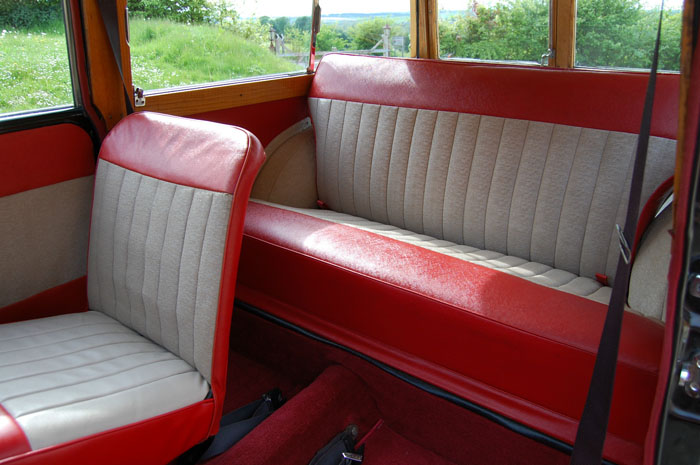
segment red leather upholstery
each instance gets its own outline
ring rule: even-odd
[[[4,196],[94,174],[95,164],[92,142],[84,130],[72,124],[61,124],[59,125],[10,133],[0,136],[0,144],[3,148],[3,155],[0,159],[0,196]]]
[[[21,453],[0,463],[52,463],[56,464],[67,463],[166,463],[218,431],[225,391],[229,333],[234,291],[245,211],[252,184],[265,156],[260,142],[249,132],[236,127],[145,112],[128,116],[119,123],[105,139],[99,157],[134,171],[169,182],[233,194],[223,261],[222,275],[215,327],[211,376],[211,397],[183,409],[65,443],[28,452],[18,446],[18,441],[0,442],[0,457]],[[84,291],[84,281],[75,284]]]
[[[572,441],[585,398],[606,309],[604,305],[450,257],[364,231],[252,202],[248,209],[237,298],[354,349],[560,439]],[[608,454],[623,463],[637,462],[648,419],[648,410],[639,406],[652,404],[663,328],[660,324],[633,314],[626,314],[610,430],[613,436]]]
[[[577,422],[583,407],[607,306],[369,232],[260,204],[251,204],[246,221],[237,290],[238,298],[293,323],[441,387],[556,438],[573,443]],[[549,70],[535,68],[349,56],[332,54],[322,60],[309,92],[312,97],[482,114],[637,133],[647,77],[638,73]],[[631,313],[626,314],[605,457],[620,463],[640,463],[649,418],[649,408],[654,400],[663,325]],[[676,135],[678,75],[662,75],[659,81],[652,134],[672,138]]]
[[[21,428],[16,422],[14,418],[0,405],[0,460],[6,457],[10,457],[15,455],[22,454],[31,450],[31,448],[25,435]]]
[[[610,72],[552,69],[521,66],[450,62],[420,59],[392,59],[329,54],[320,63],[310,90],[310,97],[334,98],[351,101],[438,110],[452,111],[563,124],[591,128],[638,133],[648,75],[637,72]],[[678,114],[679,74],[659,74],[657,84],[651,135],[676,139]]]
[[[234,194],[228,228],[228,238],[224,254],[212,367],[211,387],[214,401],[214,413],[209,430],[209,436],[218,432],[225,393],[229,332],[234,293],[245,211],[250,191],[256,175],[265,158],[264,150],[259,140],[248,131],[232,126],[148,112],[142,112],[129,116],[116,125],[105,139],[100,152],[100,158],[149,176],[173,183]],[[154,134],[152,124],[143,124],[147,121],[157,122],[159,130]]]
[[[163,180],[187,186],[222,192],[235,193],[242,173],[246,171],[246,162],[253,166],[262,162],[264,154],[261,144],[250,132],[231,126],[146,112],[141,112],[129,116],[116,125],[104,140],[100,154],[100,158],[134,171]],[[147,121],[157,122],[162,129],[154,134],[152,130],[153,126],[145,123]],[[191,137],[191,131],[207,135],[195,138]],[[241,157],[232,157],[231,154],[239,154]]]
[[[104,465],[145,464],[166,464],[198,442],[202,441],[208,437],[208,423],[213,414],[213,400],[206,400],[174,412],[156,417],[139,423],[107,431],[59,445],[25,453],[0,461],[2,465],[14,464],[31,465],[93,465],[97,463]]]

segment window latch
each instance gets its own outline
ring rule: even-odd
[[[554,59],[556,54],[554,49],[548,49],[547,52],[541,55],[540,65],[543,66],[547,66],[548,64],[548,60],[549,58]]]
[[[145,106],[146,100],[145,98],[143,89],[139,88],[140,87],[133,86],[134,94],[134,103],[135,107],[141,107]]]

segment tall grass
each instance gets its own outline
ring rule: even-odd
[[[264,44],[259,44],[245,39],[224,28],[208,25],[186,25],[165,20],[131,18],[130,23],[130,42],[132,61],[132,73],[134,84],[146,90],[202,83],[299,70],[304,68],[271,53]]]
[[[163,20],[148,20],[133,18],[130,22],[130,42],[132,58],[132,73],[134,84],[145,89],[155,89],[300,70],[305,67],[273,55],[263,44],[247,40],[226,29],[208,25],[190,25]],[[62,22],[41,29],[21,30],[0,30],[0,114],[12,112],[72,104],[73,100],[65,35]]]
[[[44,32],[37,30],[11,31],[5,30],[0,31],[0,114],[4,113],[72,104],[73,99],[65,36],[62,27],[47,27]]]

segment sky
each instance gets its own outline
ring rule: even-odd
[[[310,16],[312,0],[222,0],[233,5],[242,17],[259,16],[275,17],[280,16]],[[408,12],[410,8],[410,0],[320,0],[323,16],[341,13],[372,13],[395,12]],[[441,10],[464,10],[471,4],[471,0],[438,0],[438,5]],[[665,9],[680,9],[682,5],[682,0],[665,0]],[[660,4],[660,0],[642,0],[642,4],[649,8]],[[479,3],[488,5],[499,0],[479,0]]]

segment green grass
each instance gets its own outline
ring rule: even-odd
[[[231,31],[214,26],[198,25],[187,25],[164,20],[148,20],[132,18],[130,22],[130,40],[132,59],[132,74],[134,84],[147,90],[202,83],[299,70],[303,67],[271,54],[264,44],[258,44],[235,35]],[[0,114],[11,112],[44,108],[73,103],[66,43],[62,24],[49,26],[42,30],[0,30]]]
[[[48,32],[32,31],[0,31],[0,114],[69,104],[73,103],[65,35],[60,29],[48,28]]]
[[[201,25],[185,25],[165,20],[148,20],[134,18],[130,19],[130,41],[132,61],[133,84],[146,90],[202,83],[292,71],[301,69],[298,65],[270,53],[265,45],[252,42],[236,35],[232,31],[215,26]]]

